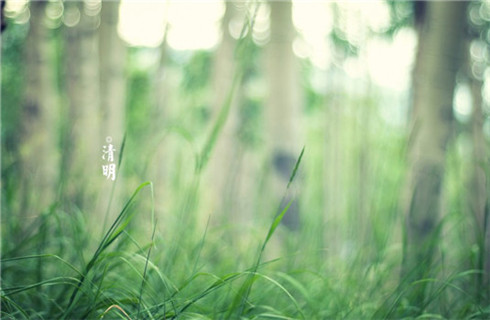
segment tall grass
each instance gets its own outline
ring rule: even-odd
[[[256,251],[239,252],[221,241],[221,229],[208,226],[198,241],[176,243],[156,232],[155,222],[151,211],[138,211],[137,202],[151,202],[151,182],[145,182],[138,187],[98,244],[92,250],[83,212],[66,213],[54,206],[33,223],[33,231],[20,241],[4,244],[2,259],[2,317],[6,319],[79,319],[84,318],[155,319],[326,319],[393,318],[400,314],[397,309],[410,310],[410,305],[403,299],[403,291],[395,290],[399,256],[396,248],[390,249],[369,264],[363,246],[347,256],[331,254],[324,260],[316,259],[320,252],[298,250],[272,260],[263,261],[263,254],[270,240],[284,232],[279,224],[291,203],[283,204],[272,220]],[[443,280],[433,278],[424,280],[430,287],[429,298],[420,318],[486,317],[489,309],[479,305],[458,282],[473,275],[474,270],[452,274]],[[141,243],[137,230],[129,227],[145,219],[152,220],[153,227]],[[445,310],[437,308],[446,295],[454,304]],[[172,268],[165,267],[169,263],[178,264]],[[141,192],[149,188],[148,196]],[[300,165],[302,153],[295,169]],[[289,182],[294,179],[294,171]]]
[[[482,254],[468,251],[463,230],[469,231],[459,184],[461,166],[451,155],[447,191],[451,200],[443,225],[445,242],[438,249],[437,267],[425,279],[399,284],[402,221],[398,204],[404,168],[403,159],[406,143],[399,133],[382,122],[372,109],[371,127],[382,128],[373,141],[365,141],[366,132],[360,129],[356,109],[346,106],[346,112],[338,115],[338,132],[326,132],[324,121],[334,114],[326,108],[317,108],[305,116],[311,126],[307,133],[308,154],[301,150],[284,192],[289,193],[300,166],[305,170],[302,198],[272,204],[278,211],[266,212],[261,203],[272,202],[266,192],[250,206],[260,220],[249,230],[235,225],[212,223],[209,218],[200,226],[197,218],[206,208],[201,207],[201,180],[229,114],[233,97],[242,80],[243,68],[238,63],[232,88],[202,144],[181,125],[165,126],[143,156],[134,151],[136,143],[131,131],[120,150],[119,169],[123,163],[123,153],[141,163],[141,172],[147,172],[154,151],[173,134],[179,136],[180,151],[187,147],[192,158],[187,185],[180,175],[172,185],[174,200],[168,206],[168,214],[155,216],[156,199],[153,183],[149,181],[139,184],[124,203],[110,203],[103,214],[103,232],[99,238],[92,233],[93,218],[98,214],[74,207],[66,208],[54,203],[31,222],[20,221],[15,214],[16,192],[2,194],[1,317],[7,319],[282,319],[490,318],[490,307],[475,294],[472,281],[481,271],[470,263],[458,259]],[[301,229],[294,232],[281,224],[293,201],[301,201]],[[235,54],[240,62],[251,40],[243,34],[252,29],[258,6],[243,29]],[[422,284],[429,293],[422,306],[415,307],[407,297],[407,291]],[[357,159],[370,148],[372,153],[364,156],[370,161],[366,178],[362,180]],[[373,99],[351,97],[347,100],[353,105],[374,105]],[[337,172],[334,164],[325,165],[329,160],[337,161],[346,172]],[[109,217],[116,205],[123,207],[112,222]],[[323,180],[329,174],[342,177],[330,184]],[[327,97],[320,104],[331,105],[338,97]],[[326,195],[325,188],[336,188],[328,191],[337,195],[342,200]],[[9,179],[8,190],[16,189],[15,179]],[[183,157],[176,152],[172,156],[177,164]],[[261,182],[257,181],[255,188],[262,194]],[[238,239],[238,231],[246,236]],[[368,193],[361,196],[361,187]],[[370,147],[361,149],[363,142]]]
[[[244,313],[243,306],[251,294],[253,282],[263,279],[295,304],[297,311],[301,313],[301,308],[289,291],[277,281],[266,275],[258,272],[261,265],[260,258],[269,240],[278,226],[290,203],[274,218],[260,251],[258,260],[249,269],[219,276],[208,272],[196,272],[196,267],[183,283],[176,284],[171,280],[173,275],[166,275],[153,263],[150,255],[155,239],[155,221],[152,210],[151,217],[154,226],[149,244],[143,245],[134,240],[128,230],[129,225],[135,217],[137,212],[133,206],[140,192],[146,187],[152,188],[151,182],[145,182],[138,187],[103,237],[89,261],[80,268],[75,266],[76,262],[69,262],[70,258],[63,258],[56,254],[40,254],[3,258],[2,313],[4,317],[28,319],[32,317],[66,319],[108,317],[111,313],[128,318],[145,318],[152,319],[161,318],[194,317],[199,312],[207,309],[217,316],[227,314],[225,318],[237,318]],[[48,226],[53,224],[61,212],[52,210],[39,218],[43,220],[36,232],[24,241],[35,243],[41,238],[45,240],[42,250],[65,252],[62,242],[65,238],[48,231]],[[223,294],[223,301],[212,299],[213,305],[206,308],[199,303],[209,304],[210,296],[216,297]],[[25,267],[25,274],[35,275],[36,281],[30,283],[24,276],[20,275]],[[244,284],[235,292],[235,281],[246,277]],[[65,223],[80,227],[75,215]],[[302,151],[290,180],[292,182],[303,153]],[[7,255],[16,255],[17,251],[22,252],[20,247],[11,250]],[[262,307],[272,316],[274,308]],[[206,240],[203,236],[199,252],[206,244]],[[136,250],[130,250],[128,244],[133,242]],[[238,304],[230,301],[240,301],[240,308],[233,307]],[[73,238],[73,242],[84,241]]]

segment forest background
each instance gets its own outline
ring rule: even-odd
[[[201,1],[13,1],[2,2],[1,77],[2,200],[1,311],[5,319],[36,318],[212,319],[443,318],[486,318],[490,316],[489,150],[490,130],[490,1]]]

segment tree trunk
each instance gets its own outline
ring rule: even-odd
[[[102,3],[101,14],[101,22],[99,30],[100,95],[101,121],[100,138],[96,141],[105,145],[105,141],[110,137],[112,143],[116,149],[115,154],[114,164],[116,164],[116,172],[119,181],[117,185],[122,186],[121,177],[117,172],[120,168],[117,167],[118,157],[121,151],[121,146],[124,134],[125,122],[125,108],[126,86],[124,70],[126,55],[126,49],[124,44],[118,35],[117,29],[119,18],[119,1],[106,1]],[[111,211],[116,213],[122,206],[119,191],[112,194],[112,202],[110,199],[113,187],[115,182],[111,178],[107,179],[103,179],[102,188],[99,201],[100,210],[105,211],[111,201]],[[102,144],[98,147],[102,148]],[[108,165],[104,161],[104,165]]]
[[[66,171],[65,186],[67,193],[68,201],[87,211],[93,210],[95,206],[89,207],[88,204],[94,202],[99,184],[97,178],[103,180],[101,165],[102,147],[106,141],[100,139],[99,126],[100,117],[99,98],[99,72],[97,26],[98,16],[87,15],[83,7],[84,2],[68,2],[66,10],[73,12],[78,11],[80,15],[80,21],[75,26],[67,27],[66,32],[66,47],[65,56],[67,67],[67,86],[69,110],[68,121],[68,136],[64,148],[66,153],[65,166]]]
[[[437,243],[441,194],[445,168],[446,147],[451,134],[452,118],[452,105],[456,74],[461,64],[466,22],[466,2],[426,2],[426,10],[419,35],[419,42],[413,78],[412,127],[409,145],[409,173],[407,182],[408,194],[406,209],[406,229],[402,270],[402,281],[407,281],[409,288],[407,297],[414,306],[421,307],[424,301],[426,284],[421,283],[416,285],[411,282],[426,278],[431,270],[433,253]]]
[[[471,122],[471,126],[473,147],[472,171],[470,178],[468,189],[470,211],[474,214],[476,225],[475,224],[476,236],[475,241],[479,248],[478,265],[477,267],[483,271],[483,274],[478,274],[476,287],[477,289],[477,295],[481,295],[487,299],[489,298],[490,274],[490,252],[489,248],[490,242],[490,236],[488,231],[486,211],[487,205],[487,195],[486,144],[483,129],[484,116],[483,111],[482,90],[483,84],[482,80],[471,75],[471,68],[469,68],[469,82],[472,94],[473,102],[473,110]]]
[[[155,216],[160,217],[165,216],[166,213],[172,210],[170,205],[178,192],[174,187],[172,174],[175,174],[175,166],[173,166],[174,161],[171,157],[175,156],[173,145],[180,143],[174,141],[171,136],[167,134],[166,129],[170,124],[173,116],[169,97],[172,91],[167,71],[168,59],[168,50],[167,37],[169,28],[168,21],[165,20],[164,35],[158,51],[160,55],[158,65],[152,77],[152,98],[153,106],[151,126],[152,126],[152,132],[155,132],[154,145],[154,153],[150,153],[150,161],[148,167],[149,173],[154,183],[155,207]]]
[[[288,1],[270,1],[270,41],[266,49],[267,67],[268,94],[265,113],[266,119],[266,143],[271,155],[271,164],[272,168],[270,189],[272,193],[273,205],[282,196],[291,174],[297,157],[301,149],[299,142],[299,124],[302,104],[299,91],[298,62],[293,52],[292,45],[295,35],[295,30],[292,20],[292,3]],[[288,211],[283,220],[285,224],[293,229],[299,227],[298,203],[296,200]]]
[[[120,146],[124,134],[125,114],[125,83],[124,68],[126,56],[125,46],[118,35],[117,29],[119,18],[119,1],[108,1],[102,3],[101,16],[99,49],[100,55],[100,104],[102,113],[101,134],[101,138],[104,139],[108,136],[112,136],[114,145]]]
[[[209,167],[206,173],[206,179],[213,186],[209,191],[210,206],[221,218],[228,219],[233,211],[228,205],[232,196],[233,188],[230,188],[231,179],[235,173],[232,170],[237,161],[236,156],[238,150],[237,143],[238,117],[237,98],[234,98],[228,113],[226,121],[216,143],[215,149],[209,163]],[[212,110],[212,118],[211,125],[213,125],[218,118],[229,93],[232,89],[233,78],[236,71],[236,60],[234,56],[234,51],[236,42],[229,33],[229,24],[235,14],[236,8],[235,2],[225,2],[226,8],[221,24],[222,34],[222,40],[215,54],[213,63],[212,84],[212,96],[211,100]]]
[[[26,42],[25,52],[26,74],[26,83],[24,100],[22,112],[22,125],[20,155],[22,178],[23,216],[35,216],[55,201],[56,186],[59,172],[59,152],[57,148],[57,126],[58,104],[55,91],[53,44],[49,34],[49,30],[45,25],[45,10],[47,2],[43,1],[32,1],[30,5],[30,27]]]

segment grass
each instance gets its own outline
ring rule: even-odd
[[[4,247],[2,258],[2,316],[6,318],[39,318],[43,319],[104,318],[113,317],[125,319],[230,318],[250,317],[289,318],[305,318],[301,304],[285,286],[268,274],[267,269],[273,262],[262,263],[262,257],[265,249],[291,204],[292,200],[275,215],[254,262],[246,270],[220,273],[200,271],[207,262],[203,261],[202,252],[209,245],[206,240],[207,226],[203,237],[195,244],[192,240],[184,241],[184,235],[188,235],[190,218],[184,216],[196,210],[198,188],[201,172],[206,165],[229,112],[234,92],[240,80],[240,73],[237,69],[232,88],[198,157],[194,181],[184,199],[174,244],[169,246],[163,239],[156,236],[153,188],[151,181],[138,186],[96,246],[87,263],[85,257],[90,248],[88,235],[83,211],[65,212],[55,205],[37,219],[29,229],[36,230],[27,233],[23,239]],[[144,244],[137,240],[131,227],[140,209],[136,204],[144,188],[149,188],[151,192],[150,202],[151,236]],[[304,153],[303,149],[292,173],[286,191],[293,181]],[[166,248],[152,259],[151,253],[154,247]],[[283,275],[282,277],[297,288],[303,289],[299,283]],[[181,264],[180,268],[168,268],[169,264]],[[111,207],[111,200],[105,215],[106,221]],[[272,300],[265,294],[278,293]],[[258,295],[253,289],[254,285],[261,288]],[[123,153],[121,151],[118,163],[120,168]],[[217,243],[213,243],[214,250],[220,250]],[[32,250],[40,253],[24,255]],[[125,139],[120,149],[124,151]],[[111,199],[114,192],[114,186],[111,191]],[[43,252],[57,252],[48,254]]]
[[[262,262],[262,255],[269,241],[280,234],[274,234],[280,228],[280,219],[287,211],[287,205],[273,220],[257,253],[241,253],[244,261],[235,261],[238,254],[216,239],[218,230],[212,228],[195,243],[187,242],[188,247],[173,248],[177,253],[174,263],[179,265],[167,272],[164,261],[171,246],[158,234],[149,234],[146,243],[138,243],[126,228],[139,217],[129,209],[124,209],[97,247],[87,264],[74,249],[76,242],[85,242],[84,237],[78,238],[51,232],[61,225],[81,223],[79,219],[60,212],[65,217],[56,221],[54,213],[48,213],[44,220],[51,228],[40,228],[2,257],[2,318],[9,319],[55,318],[77,319],[82,318],[101,319],[326,319],[393,318],[395,305],[410,309],[403,297],[403,292],[392,293],[391,288],[396,287],[395,276],[396,264],[388,262],[394,257],[384,257],[379,263],[368,265],[359,263],[363,260],[361,249],[354,258],[332,257],[322,265],[312,264],[314,252],[301,252]],[[488,308],[475,308],[475,301],[469,301],[470,309],[463,313],[464,303],[457,303],[443,314],[429,309],[439,303],[444,294],[462,297],[472,297],[458,285],[458,280],[472,276],[472,271],[452,275],[447,280],[426,279],[431,288],[426,310],[418,318],[450,318],[458,308],[462,318],[472,315],[481,318],[488,314]],[[21,255],[45,236],[45,254]],[[398,302],[384,311],[377,308],[383,304],[383,299]],[[250,265],[245,269],[227,272],[241,263]],[[212,259],[211,252],[219,252],[219,259]],[[151,184],[143,184],[135,193],[135,197],[141,189]],[[128,206],[138,199],[133,197]]]
[[[2,318],[9,319],[237,319],[328,319],[401,318],[413,308],[404,298],[404,288],[397,288],[397,276],[400,248],[388,248],[373,260],[363,246],[353,250],[348,254],[330,254],[324,259],[322,251],[306,251],[298,234],[294,245],[288,248],[287,254],[271,259],[267,257],[267,249],[272,240],[279,240],[290,233],[280,223],[292,202],[281,204],[262,235],[263,239],[250,237],[250,241],[258,244],[255,251],[252,246],[240,252],[223,242],[222,233],[233,233],[234,229],[225,229],[207,224],[201,236],[177,243],[158,233],[152,204],[149,211],[140,210],[141,203],[154,201],[152,182],[145,182],[137,187],[117,217],[96,245],[86,231],[87,223],[82,212],[64,212],[57,206],[53,206],[25,229],[32,230],[19,240],[3,244],[2,265]],[[435,278],[420,280],[428,285],[429,293],[424,309],[416,311],[419,319],[447,319],[456,314],[462,318],[485,318],[489,313],[488,307],[480,306],[473,296],[462,287],[462,280],[473,277],[476,271],[470,270],[452,274],[443,280]],[[141,232],[135,225],[146,220],[151,220],[151,232],[142,237]],[[285,191],[291,187],[304,154],[304,148],[299,156]],[[453,301],[453,305],[444,310],[440,308],[444,301]],[[10,230],[4,230],[4,235],[11,236]]]
[[[136,213],[132,206],[140,192],[146,187],[152,188],[151,182],[145,182],[137,188],[98,245],[89,262],[80,268],[57,255],[51,254],[43,254],[1,259],[4,266],[2,294],[2,313],[4,317],[16,318],[23,317],[58,318],[62,319],[107,317],[111,314],[124,318],[144,318],[153,319],[162,317],[170,319],[198,314],[193,309],[202,310],[203,306],[197,306],[203,301],[224,291],[227,299],[217,305],[226,305],[229,299],[235,301],[226,312],[226,318],[235,318],[245,313],[244,306],[250,304],[249,297],[252,290],[252,283],[261,280],[268,282],[272,290],[280,290],[286,298],[294,302],[297,311],[301,314],[300,306],[288,290],[278,282],[265,274],[258,272],[262,266],[260,258],[267,244],[288,208],[290,203],[275,217],[260,251],[258,260],[250,269],[218,276],[208,272],[196,272],[197,259],[191,275],[179,285],[174,283],[149,259],[156,231],[154,226],[149,244],[142,246],[131,237],[127,230]],[[46,275],[39,275],[36,283],[12,285],[16,274],[9,273],[9,267],[22,270],[23,265],[37,269],[33,274],[42,274],[44,269],[63,270],[62,265],[70,270],[70,275],[50,277]],[[48,309],[40,310],[41,306],[34,301],[44,294],[46,298],[56,296]],[[40,227],[37,233],[25,241],[37,242],[38,237],[49,237],[47,228]],[[137,250],[129,253],[126,247],[128,242],[133,242]],[[271,317],[277,311],[269,306],[262,306]],[[242,278],[246,279],[235,293],[234,283]],[[199,245],[198,258],[205,243],[204,237]],[[302,153],[291,177],[291,182],[301,159]],[[215,309],[213,313],[218,315],[223,312]],[[54,218],[54,210],[47,217]],[[67,222],[76,225],[76,220]],[[137,287],[136,278],[141,282]],[[45,218],[44,224],[50,220]],[[240,303],[240,308],[235,307]],[[147,303],[153,301],[158,303]]]
[[[284,191],[289,195],[300,166],[305,175],[301,198],[275,204],[260,179],[253,184],[253,191],[260,196],[248,206],[254,223],[244,226],[234,223],[230,217],[223,223],[207,216],[207,209],[202,203],[205,171],[213,152],[227,120],[234,95],[242,83],[243,66],[238,65],[230,92],[202,143],[185,127],[173,124],[166,125],[144,149],[135,145],[142,142],[130,134],[124,140],[118,163],[120,169],[124,149],[142,175],[152,168],[153,154],[170,138],[177,137],[178,151],[171,147],[167,160],[178,167],[170,185],[171,203],[164,203],[166,211],[156,213],[157,196],[152,182],[125,181],[125,187],[136,186],[125,203],[110,203],[103,214],[103,232],[99,237],[92,232],[96,214],[74,207],[55,203],[30,222],[21,221],[17,218],[15,177],[2,186],[9,191],[2,194],[1,317],[5,319],[378,319],[393,318],[446,319],[451,318],[482,319],[490,317],[490,308],[472,286],[481,271],[461,257],[469,256],[464,231],[467,225],[461,192],[458,158],[452,153],[447,183],[449,207],[434,269],[427,278],[401,284],[399,277],[402,252],[400,235],[402,222],[398,205],[405,167],[403,163],[406,142],[399,132],[382,122],[376,112],[374,99],[348,97],[350,102],[335,114],[328,108],[311,109],[306,117],[310,127],[307,133],[308,154],[303,147]],[[293,201],[300,201],[301,227],[293,232],[281,224]],[[243,36],[246,29],[252,29],[258,6],[243,29],[235,54],[239,62],[245,62],[250,38]],[[371,127],[383,129],[366,134],[356,110],[349,105],[368,105]],[[427,298],[420,307],[407,299],[407,290],[421,284],[427,288]],[[347,97],[326,97],[322,104],[330,106],[334,100]],[[336,121],[329,130],[323,122],[335,116]],[[123,207],[111,222],[110,213],[118,206]],[[367,161],[361,178],[361,152]],[[278,208],[273,213],[265,207]],[[190,165],[184,166],[188,154]],[[370,148],[361,148],[366,142]],[[477,257],[483,252],[471,253]]]

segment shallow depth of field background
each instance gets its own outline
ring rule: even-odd
[[[414,112],[414,87],[422,68],[414,70],[426,20],[419,22],[421,4],[432,9],[432,2],[388,1],[99,1],[8,1],[5,10],[7,26],[1,38],[2,238],[2,317],[9,319],[53,318],[194,319],[301,319],[413,317],[454,318],[489,318],[490,239],[489,235],[488,152],[490,137],[490,1],[468,2],[460,55],[456,57],[450,115],[434,115],[434,136],[439,132],[439,122],[449,128],[439,168],[440,187],[426,193],[428,211],[438,224],[428,228],[435,237],[430,243],[432,259],[418,267],[424,278],[403,277],[405,223],[412,187],[409,181],[418,160],[432,156],[418,153],[415,132],[426,118]],[[113,182],[102,174],[103,148],[109,135],[114,146],[117,178]],[[421,283],[424,293],[408,294]],[[449,29],[442,39],[455,37],[455,31]],[[440,87],[436,78],[427,90]]]

